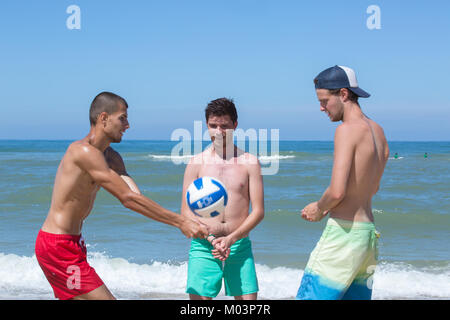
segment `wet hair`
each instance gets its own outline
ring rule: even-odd
[[[90,121],[91,126],[95,125],[97,121],[98,116],[103,112],[110,114],[114,113],[119,109],[119,105],[121,104],[128,108],[128,105],[125,99],[113,93],[109,92],[102,92],[97,95],[91,103],[89,115]]]
[[[210,116],[220,116],[229,115],[234,124],[235,122],[236,124],[238,118],[236,108],[234,103],[232,99],[223,98],[219,98],[219,99],[214,100],[209,103],[206,108],[205,111],[206,122],[208,122]]]

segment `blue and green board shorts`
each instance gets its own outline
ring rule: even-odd
[[[227,296],[238,296],[258,292],[258,283],[256,275],[255,265],[251,246],[251,242],[247,236],[239,240],[231,246],[230,254],[225,262],[214,258],[211,252],[213,248],[210,242],[204,239],[193,239],[191,242],[191,248],[189,254],[188,272],[186,292],[205,297],[216,297],[220,291],[222,286],[222,279],[224,280],[225,288],[225,292]]]
[[[369,222],[356,222],[345,220],[329,218],[322,236],[311,254],[303,275],[296,299],[301,300],[371,300],[373,277],[378,257],[378,250],[377,245],[379,234],[375,229],[374,224]]]

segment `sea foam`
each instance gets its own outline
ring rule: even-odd
[[[176,263],[155,261],[147,264],[138,264],[130,262],[125,259],[109,257],[105,253],[93,252],[88,254],[88,260],[114,295],[120,299],[187,299],[185,292],[187,273],[187,262]],[[450,299],[450,266],[438,268],[418,268],[407,264],[391,263],[383,263],[378,264],[373,281],[373,299]],[[31,257],[0,253],[0,299],[55,299],[51,288],[38,264],[35,256]],[[280,266],[276,267],[269,267],[265,265],[257,264],[256,269],[258,277],[259,289],[258,297],[264,299],[294,299],[304,270]],[[222,289],[217,298],[222,299],[228,299]]]

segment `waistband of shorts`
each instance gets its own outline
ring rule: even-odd
[[[62,240],[73,240],[78,241],[82,236],[81,234],[77,235],[65,234],[57,234],[46,232],[41,229],[40,231],[39,229],[39,235],[40,235],[46,238]]]
[[[346,220],[342,219],[333,218],[329,217],[326,226],[333,226],[342,228],[347,229],[355,229],[374,230],[375,232],[375,224],[372,222],[363,222]]]
[[[193,238],[191,242],[197,243],[205,245],[211,245],[211,244],[208,240],[200,238]],[[244,242],[244,243],[250,241],[250,239],[247,235],[247,237],[242,238],[236,241],[233,245],[238,245]]]

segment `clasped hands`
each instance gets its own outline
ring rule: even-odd
[[[210,234],[207,238],[207,240],[211,243],[213,247],[212,254],[215,259],[220,259],[218,260],[224,261],[228,258],[231,250],[230,248],[233,243],[232,239],[228,236],[225,236],[217,238],[212,234]]]

